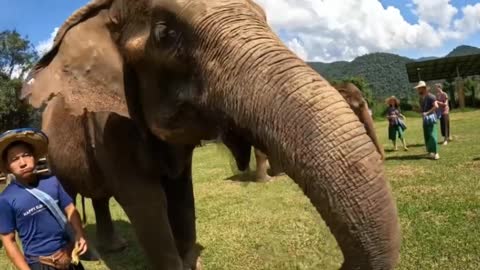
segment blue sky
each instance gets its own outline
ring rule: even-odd
[[[288,46],[304,59],[330,62],[337,60],[351,60],[355,57],[367,53],[381,51],[396,53],[415,58],[426,56],[443,56],[457,46],[463,44],[480,47],[480,0],[358,0],[255,0],[266,10],[270,25]],[[0,0],[0,30],[15,29],[23,35],[27,35],[34,45],[47,44],[53,31],[74,11],[88,2],[87,0]],[[474,15],[469,15],[468,20],[471,29],[467,34],[464,27],[454,27],[455,21],[467,18],[461,9],[468,5],[479,8],[473,10]],[[443,18],[452,16],[442,27],[436,25],[435,18]],[[427,22],[420,28],[419,21]],[[399,16],[395,15],[398,10]]]
[[[23,35],[28,35],[29,39],[35,44],[48,39],[54,28],[60,26],[67,17],[74,11],[89,2],[85,0],[0,0],[0,5],[3,9],[0,9],[0,30],[15,29]]]

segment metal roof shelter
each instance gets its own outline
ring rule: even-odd
[[[412,62],[406,64],[408,78],[410,83],[415,83],[421,80],[428,81],[458,78],[456,88],[459,98],[460,107],[463,108],[465,104],[464,97],[463,82],[463,78],[476,75],[480,75],[480,54],[474,54],[470,55],[447,57],[431,60]]]
[[[415,62],[408,63],[406,64],[408,79],[412,84],[421,80],[426,81],[449,79],[457,77],[464,77],[476,75],[480,75],[480,54],[474,54],[472,55],[450,57],[446,57],[438,59]]]

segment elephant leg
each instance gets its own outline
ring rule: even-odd
[[[271,176],[277,176],[285,174],[281,166],[279,161],[276,160],[273,156],[269,156],[268,158],[269,166],[270,164],[270,169],[268,170],[268,174]]]
[[[168,211],[168,215],[173,234],[179,254],[183,261],[184,269],[196,269],[196,263],[199,256],[199,251],[196,247],[196,236],[195,209],[193,187],[190,171],[182,174],[181,178],[175,179],[170,179],[164,182],[164,189],[167,197]]]
[[[269,167],[268,158],[267,160],[267,155],[263,153],[263,152],[256,148],[255,147],[254,154],[255,152],[256,164],[256,177],[257,181],[267,181],[271,179],[267,172]]]
[[[126,240],[119,236],[115,230],[111,216],[109,205],[109,197],[98,199],[92,199],[92,202],[95,213],[96,219],[96,230],[97,237],[99,244],[99,249],[109,252],[113,252],[123,250],[127,245]]]
[[[94,120],[97,124],[96,135],[96,157],[104,174],[108,176],[106,180],[114,197],[119,203],[129,219],[139,244],[149,262],[152,269],[184,270],[183,263],[178,250],[169,220],[167,199],[163,184],[175,177],[168,177],[175,174],[168,174],[168,168],[175,168],[179,167],[169,155],[169,147],[159,142],[158,149],[150,144],[148,136],[144,137],[138,132],[138,128],[130,119],[114,114],[105,114],[97,113]]]
[[[178,253],[169,221],[166,197],[161,185],[157,179],[150,179],[143,181],[138,177],[127,176],[116,183],[119,186],[115,192],[115,197],[122,207],[127,215],[131,223],[137,237],[139,243],[150,263],[153,269],[162,269],[183,270],[183,263]],[[135,182],[130,181],[135,178]]]
[[[238,135],[232,131],[228,131],[230,132],[225,132],[222,136],[222,141],[232,154],[236,162],[238,170],[243,172],[248,170],[250,161],[251,153],[251,143],[242,136]]]

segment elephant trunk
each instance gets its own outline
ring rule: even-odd
[[[302,189],[319,212],[334,235],[344,255],[343,269],[393,269],[398,260],[400,241],[396,206],[384,175],[382,161],[365,129],[341,95],[319,75],[283,45],[263,20],[250,10],[236,6],[231,10],[227,9],[217,10],[214,16],[206,16],[198,21],[196,31],[200,37],[194,56],[205,79],[206,98],[203,105],[223,112],[240,128],[248,130],[255,143],[262,146],[280,162],[285,171]]]

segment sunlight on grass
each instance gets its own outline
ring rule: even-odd
[[[223,147],[211,144],[195,149],[193,173],[197,212],[198,243],[204,247],[202,254],[205,269],[338,269],[342,260],[337,244],[320,217],[296,185],[287,177],[280,177],[269,183],[239,182],[226,179],[236,174],[233,161]],[[425,160],[420,118],[408,117],[406,135],[409,151],[390,152],[391,143],[387,141],[387,123],[383,121],[377,122],[377,132],[387,151],[386,172],[397,201],[402,229],[401,261],[398,269],[480,269],[480,111],[452,113],[452,133],[455,140],[447,146],[440,146],[441,159],[437,161]],[[104,255],[102,262],[83,262],[87,269],[147,269],[145,259],[139,249],[127,218],[116,202],[111,200],[112,213],[119,231],[129,241],[130,247],[121,253]],[[92,242],[95,242],[95,220],[90,201],[87,199],[88,223],[86,229]],[[12,269],[3,250],[0,254],[0,269]]]

